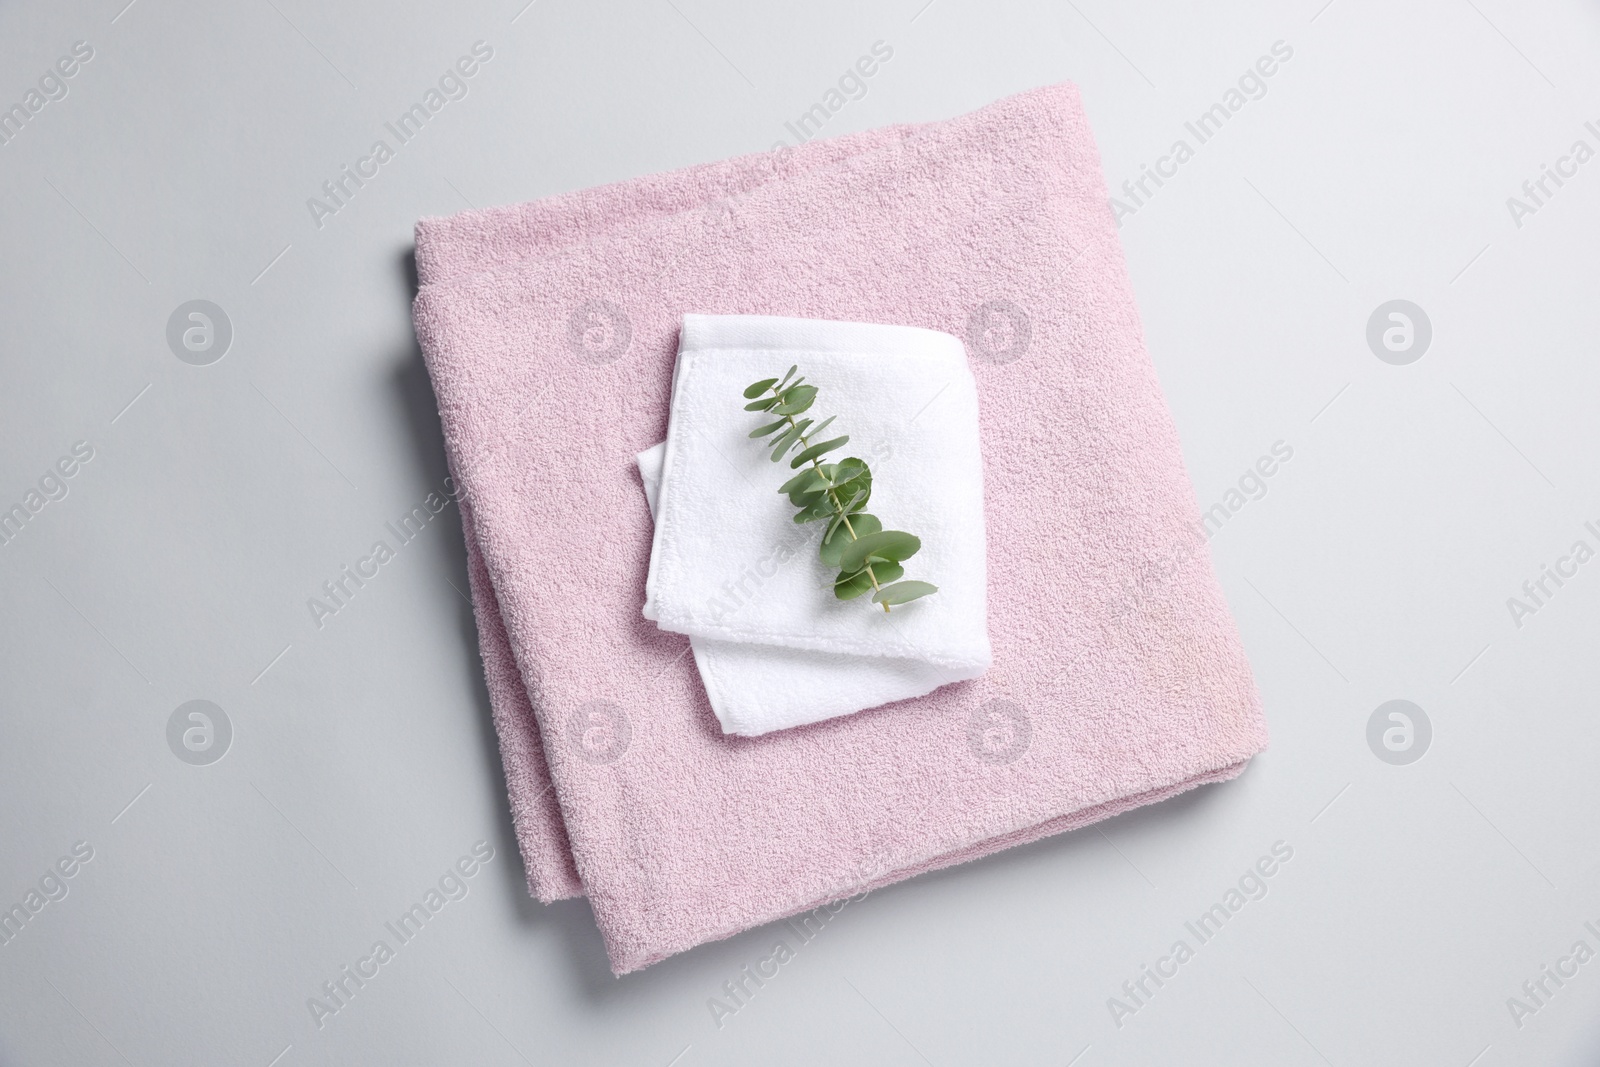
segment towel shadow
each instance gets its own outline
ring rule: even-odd
[[[390,384],[411,432],[408,436],[414,445],[413,466],[428,487],[441,486],[448,474],[444,439],[435,396],[422,355],[413,335],[395,367]],[[471,704],[478,732],[485,779],[496,794],[493,808],[499,814],[495,846],[501,856],[515,857],[515,862],[506,864],[507,877],[515,877],[525,906],[518,911],[525,920],[536,916],[539,904],[527,896],[526,879],[505,794],[505,777],[493,724],[487,688],[479,662],[472,662],[465,674],[472,679]],[[478,634],[470,600],[466,548],[460,521],[442,524],[440,531],[449,572],[444,575],[459,595],[455,617],[464,648],[478,649]],[[419,288],[414,249],[408,248],[399,257],[397,264],[409,298],[414,299]]]
[[[918,875],[872,891],[866,899],[893,898],[895,893],[914,892],[913,886],[959,885],[969,881],[1023,873],[1041,861],[1077,856],[1091,862],[1104,846],[1097,830],[1164,827],[1175,831],[1214,817],[1209,810],[1222,801],[1222,790],[1204,785],[1161,802],[1150,804],[1070,832],[1060,833],[978,859]],[[742,931],[727,939],[703,943],[617,981],[610,973],[590,910],[579,901],[567,901],[550,907],[567,909],[562,930],[575,958],[583,962],[583,994],[592,1002],[614,1005],[636,996],[642,1003],[661,989],[680,989],[685,978],[704,978],[706,958],[723,957],[742,963],[769,950],[774,938],[787,939],[797,936],[782,918]]]
[[[1160,828],[1175,834],[1182,833],[1185,826],[1193,826],[1212,819],[1209,809],[1222,802],[1223,794],[1218,786],[1226,787],[1230,782],[1204,785],[1165,800],[1143,806],[1074,830],[1058,833],[1029,843],[1013,846],[989,855],[917,875],[873,891],[871,897],[893,894],[914,885],[960,884],[971,880],[1023,874],[1042,860],[1057,860],[1105,848],[1098,831],[1141,828],[1148,831]]]
[[[521,926],[551,928],[567,948],[577,978],[590,996],[615,995],[620,987],[611,974],[604,946],[586,900],[567,900],[544,906],[531,896],[507,797],[506,779],[481,662],[475,655],[464,673],[473,680],[470,689],[471,717],[479,738],[483,781],[498,819],[493,839],[498,853],[509,861],[500,868]],[[413,337],[397,361],[389,384],[408,426],[414,449],[412,464],[427,486],[440,487],[449,473],[437,402],[420,348]],[[479,639],[471,602],[464,532],[459,521],[441,526],[442,548],[449,570],[444,576],[460,594],[455,618],[464,648],[478,650]],[[414,249],[406,248],[396,263],[409,298],[414,299],[419,287]]]

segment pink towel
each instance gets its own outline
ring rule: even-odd
[[[416,326],[438,397],[451,464],[463,493],[475,606],[517,827],[533,891],[545,901],[586,892],[619,975],[684,949],[926,871],[1080,826],[1238,773],[1267,740],[1253,679],[1206,554],[1176,434],[1144,347],[1098,160],[1076,90],[1068,84],[1031,91],[946,122],[888,129],[503,208],[418,223]],[[664,436],[678,325],[684,312],[775,315],[924,326],[966,338],[981,404],[993,668],[984,678],[853,716],[750,739],[722,735],[681,636],[663,633],[639,615],[653,529],[632,457]],[[874,469],[892,477],[892,441]]]

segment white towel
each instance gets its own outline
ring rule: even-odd
[[[655,527],[643,614],[665,630],[688,634],[711,705],[726,733],[754,736],[922,695],[944,684],[979,677],[989,666],[982,480],[976,391],[961,342],[948,334],[916,328],[751,316],[686,315],[682,327],[667,440],[638,456]],[[777,489],[795,473],[787,462],[771,463],[771,439],[752,440],[748,433],[771,419],[744,409],[743,389],[754,381],[783,375],[792,364],[819,391],[807,418],[837,417],[824,436],[850,435],[849,444],[827,456],[827,462],[858,455],[873,468],[873,491],[867,508],[885,527],[916,534],[923,548],[905,563],[905,578],[932,582],[938,592],[885,613],[866,596],[841,602],[831,592],[835,574],[817,555],[826,521],[796,525],[795,508]]]

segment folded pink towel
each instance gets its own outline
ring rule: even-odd
[[[475,605],[518,832],[534,893],[546,900],[586,892],[619,975],[695,945],[913,875],[1079,826],[1238,773],[1267,740],[1252,676],[1198,534],[1199,515],[1170,418],[1145,351],[1094,145],[1074,87],[1030,91],[945,123],[890,129],[505,208],[418,223],[416,326],[439,401],[451,464],[463,492]],[[661,632],[640,616],[652,531],[633,456],[664,437],[678,326],[684,313],[781,315],[922,326],[966,337],[982,408],[992,667],[984,678],[853,716],[750,739],[722,735],[681,636]],[[874,470],[892,477],[892,441]]]

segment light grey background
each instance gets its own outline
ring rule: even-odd
[[[1507,1001],[1581,939],[1600,951],[1600,732],[1595,713],[1600,562],[1589,562],[1518,627],[1506,603],[1600,519],[1596,269],[1600,160],[1590,161],[1518,226],[1505,202],[1600,121],[1594,4],[1459,0],[1200,4],[954,0],[756,5],[707,0],[422,4],[106,0],[0,8],[0,105],[10,106],[80,39],[95,55],[0,153],[0,508],[17,503],[78,440],[95,455],[0,554],[0,905],[11,907],[81,840],[95,855],[0,951],[0,1062],[7,1064],[989,1064],[1580,1064],[1600,1056],[1600,960],[1586,963],[1536,1013],[1515,1020]],[[1114,189],[1184,137],[1196,153],[1121,226],[1135,290],[1202,506],[1219,502],[1278,440],[1294,454],[1216,533],[1211,549],[1263,690],[1274,744],[1238,782],[889,890],[851,905],[719,1029],[706,1003],[781,934],[760,929],[613,980],[585,903],[542,907],[526,898],[481,680],[453,506],[318,631],[305,602],[444,479],[437,415],[409,323],[413,221],[768,148],[879,39],[895,54],[824,134],[950,116],[1042,82],[1078,82]],[[305,1003],[480,839],[496,851],[469,889],[319,1030]],[[457,99],[319,229],[305,203],[480,39],[495,52]],[[1294,858],[1121,1027],[1107,1004],[1279,840]],[[166,344],[168,315],[194,298],[216,302],[234,327],[230,351],[208,367],[181,362]],[[1391,366],[1367,348],[1368,315],[1395,298],[1424,308],[1434,335],[1422,360]],[[1425,709],[1433,739],[1422,760],[1397,766],[1368,748],[1368,717],[1395,698]],[[167,720],[189,700],[212,700],[232,723],[231,748],[209,765],[178,758]],[[1184,129],[1280,39],[1294,57],[1204,146]]]

